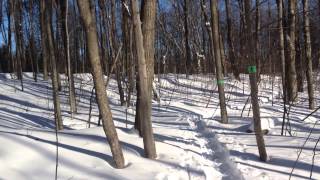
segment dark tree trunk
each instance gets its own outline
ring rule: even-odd
[[[304,34],[305,46],[306,62],[307,66],[306,71],[307,81],[308,87],[309,105],[309,109],[314,109],[315,107],[314,92],[313,77],[313,73],[312,54],[311,44],[310,31],[310,25],[309,14],[310,16],[309,7],[309,0],[303,0],[303,4],[304,24]]]
[[[232,66],[232,70],[234,75],[237,80],[240,80],[240,75],[238,67],[237,68],[238,64],[236,62],[235,50],[233,42],[234,41],[233,34],[232,17],[232,12],[230,2],[230,0],[225,0],[226,11],[227,25],[227,34],[228,52],[228,56]]]

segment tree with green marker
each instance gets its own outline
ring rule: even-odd
[[[224,85],[224,79],[222,66],[220,50],[221,49],[220,45],[219,34],[219,22],[218,18],[217,1],[213,0],[211,0],[211,13],[212,19],[211,17],[212,24],[211,22],[212,32],[212,39],[214,47],[213,48],[213,54],[215,55],[216,75],[218,88],[220,105],[221,117],[221,122],[224,123],[228,123],[227,111],[226,106],[225,98]]]
[[[247,56],[250,63],[250,66],[248,67],[248,71],[250,79],[251,93],[251,100],[253,113],[254,129],[256,137],[257,144],[259,152],[260,158],[263,161],[267,161],[267,155],[264,141],[263,134],[261,128],[260,108],[258,100],[258,88],[256,72],[257,72],[256,67],[256,63],[253,56],[251,55],[253,54],[248,51],[254,47],[253,40],[251,34],[251,20],[250,16],[251,16],[250,12],[251,8],[251,1],[247,0],[245,0],[245,18],[246,22],[245,27],[246,43],[247,45],[246,58]]]

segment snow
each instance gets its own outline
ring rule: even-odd
[[[273,119],[271,118],[261,118],[261,130],[264,131],[268,131],[268,132],[272,130],[275,126],[274,124],[275,124]],[[248,130],[251,132],[255,131],[254,130],[254,123],[252,120],[250,126]]]
[[[112,77],[108,87],[108,96],[119,138],[123,149],[126,165],[125,169],[114,169],[112,159],[112,155],[102,128],[97,126],[98,118],[98,110],[95,101],[92,108],[91,128],[88,128],[89,103],[92,87],[92,77],[88,74],[77,74],[75,78],[78,110],[72,119],[69,113],[68,92],[66,78],[62,76],[61,106],[62,110],[64,129],[58,133],[59,141],[58,162],[58,179],[154,179],[158,180],[185,179],[231,179],[288,179],[301,147],[306,140],[299,159],[293,173],[292,179],[309,179],[313,154],[315,152],[312,179],[320,179],[319,150],[316,143],[320,135],[320,125],[315,123],[319,121],[320,113],[317,112],[303,122],[300,121],[312,111],[308,110],[307,92],[299,94],[299,101],[292,106],[290,110],[291,137],[286,130],[286,136],[280,136],[282,122],[283,108],[280,92],[280,77],[276,77],[274,92],[271,91],[270,77],[263,76],[259,94],[263,129],[268,129],[269,133],[264,136],[270,161],[262,163],[259,159],[254,133],[245,132],[250,128],[252,113],[249,102],[242,112],[250,92],[247,75],[241,75],[241,83],[226,77],[225,84],[229,124],[220,124],[220,111],[216,84],[212,75],[195,75],[186,80],[185,75],[167,74],[160,75],[160,82],[154,83],[161,97],[161,102],[153,101],[152,119],[158,158],[154,160],[144,158],[143,142],[133,127],[135,108],[131,107],[127,108],[120,105],[116,82]],[[36,83],[32,79],[32,73],[24,73],[24,85],[25,91],[20,91],[20,81],[9,74],[0,74],[0,162],[0,179],[53,179],[55,175],[56,161],[56,139],[54,130],[52,94],[50,82],[40,80]],[[310,138],[306,141],[309,131],[315,126]]]

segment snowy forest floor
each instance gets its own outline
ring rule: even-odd
[[[94,99],[92,115],[89,129],[89,110],[92,87],[92,80],[90,74],[79,74],[75,77],[78,113],[72,118],[69,112],[67,81],[62,77],[61,105],[63,117],[64,130],[59,132],[58,171],[58,179],[155,179],[159,180],[172,179],[272,179],[288,179],[302,146],[305,143],[292,174],[292,179],[309,179],[311,171],[313,179],[320,179],[320,160],[318,143],[320,135],[320,112],[317,112],[304,121],[300,121],[309,114],[307,92],[299,93],[299,100],[293,104],[290,110],[290,123],[287,127],[291,135],[286,130],[286,136],[280,136],[283,112],[280,84],[280,77],[276,77],[272,86],[272,78],[268,76],[263,76],[259,88],[259,96],[262,121],[274,123],[274,127],[270,130],[269,134],[264,136],[270,160],[266,163],[259,160],[257,148],[254,134],[246,132],[250,125],[252,114],[249,100],[245,109],[244,107],[250,94],[248,75],[241,75],[241,82],[230,79],[225,80],[229,124],[220,124],[220,111],[218,103],[218,94],[214,76],[204,75],[191,76],[187,79],[182,75],[166,74],[156,78],[156,85],[161,97],[161,103],[153,101],[152,117],[158,157],[155,161],[144,158],[142,140],[133,129],[135,109],[133,104],[128,109],[120,105],[117,84],[112,78],[108,87],[108,96],[117,130],[126,161],[126,168],[119,170],[114,168],[112,164],[112,156],[102,128],[97,126],[98,118],[98,109]],[[53,179],[55,175],[56,161],[56,141],[54,129],[54,120],[51,84],[40,77],[38,82],[34,82],[31,73],[24,73],[24,91],[20,91],[20,81],[12,79],[11,74],[0,74],[0,179]],[[315,92],[317,106],[320,106],[319,89]],[[319,88],[319,78],[315,84]]]

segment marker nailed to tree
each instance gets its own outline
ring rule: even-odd
[[[256,66],[248,66],[248,73],[251,74],[258,72],[257,71],[257,70]]]

